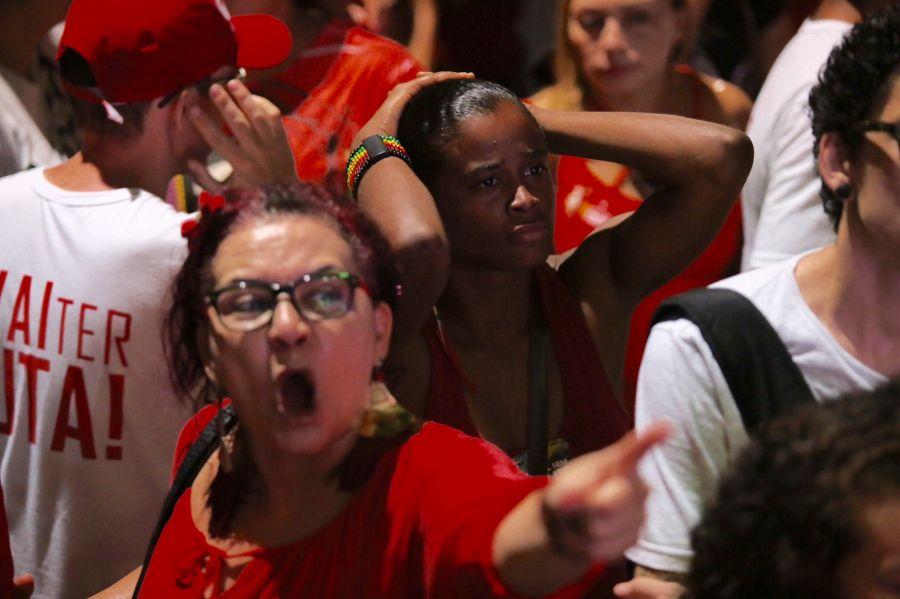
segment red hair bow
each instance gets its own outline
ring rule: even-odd
[[[188,247],[192,252],[198,229],[204,216],[218,212],[225,206],[225,197],[221,195],[214,195],[204,191],[200,195],[198,201],[199,209],[198,213],[181,224],[181,236],[188,240]]]

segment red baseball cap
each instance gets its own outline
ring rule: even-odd
[[[123,104],[148,101],[165,96],[205,79],[224,66],[266,68],[278,65],[286,59],[292,48],[291,33],[284,23],[268,15],[251,15],[231,17],[221,0],[74,0],[68,12],[57,58],[64,83],[68,91],[77,97],[99,103]]]

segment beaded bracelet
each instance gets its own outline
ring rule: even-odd
[[[365,139],[359,147],[350,155],[346,169],[347,187],[353,198],[357,198],[359,183],[366,172],[375,164],[385,158],[393,156],[401,159],[411,166],[411,161],[405,149],[397,138],[392,136],[374,135]]]

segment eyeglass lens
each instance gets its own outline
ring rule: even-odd
[[[251,330],[265,325],[271,320],[280,294],[286,292],[291,293],[292,302],[303,318],[311,322],[343,316],[351,308],[353,287],[352,281],[346,278],[332,276],[312,279],[292,286],[271,287],[264,284],[254,284],[250,283],[225,289],[218,293],[215,302],[216,309],[225,325],[236,330]]]

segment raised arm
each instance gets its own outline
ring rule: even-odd
[[[718,231],[738,194],[752,163],[752,143],[738,130],[708,122],[661,114],[565,112],[529,107],[545,130],[550,152],[625,164],[647,177],[657,188],[632,216],[617,226],[588,237],[559,270],[575,294],[588,302],[608,295],[610,284],[619,302],[632,305],[685,268],[710,242]]]
[[[367,171],[360,183],[358,195],[359,208],[375,221],[388,240],[399,268],[403,289],[394,323],[394,347],[419,332],[446,283],[449,271],[450,255],[444,228],[430,192],[407,165],[400,159],[387,159],[379,162]],[[353,148],[357,147],[365,139],[373,135],[396,135],[400,116],[408,101],[426,85],[452,78],[471,76],[452,73],[423,73],[416,79],[396,86],[380,109],[355,137]]]

